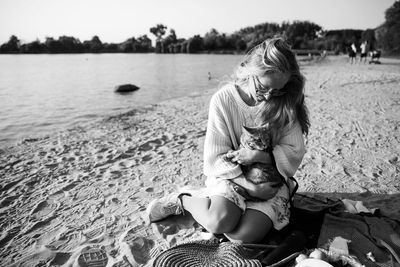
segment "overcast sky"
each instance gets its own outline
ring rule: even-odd
[[[94,35],[98,35],[103,42],[120,43],[131,37],[138,37],[145,34],[154,39],[148,29],[159,23],[166,25],[169,29],[173,28],[179,38],[188,38],[198,34],[202,36],[212,28],[216,29],[220,32],[228,34],[245,27],[267,22],[283,23],[283,21],[306,20],[316,23],[327,30],[338,29],[360,29],[375,28],[384,22],[384,11],[394,4],[395,0],[196,0],[48,0],[0,0],[0,43],[8,42],[10,35],[15,35],[24,42],[31,42],[37,39],[44,41],[46,36],[57,38],[62,35],[72,36],[78,38],[82,41],[91,39]]]

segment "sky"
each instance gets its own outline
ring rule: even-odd
[[[170,29],[174,29],[178,38],[188,38],[198,34],[203,36],[214,27],[218,32],[229,34],[246,27],[267,22],[282,23],[283,21],[306,20],[316,23],[326,30],[343,29],[359,29],[363,30],[377,27],[385,21],[384,13],[396,0],[29,0],[28,0],[0,0],[0,44],[7,42],[11,35],[16,35],[24,44],[38,39],[43,42],[46,37],[72,36],[81,40],[89,40],[95,35],[99,36],[102,42],[115,43],[120,43],[132,37],[136,38],[145,34],[154,40],[154,36],[149,32],[150,28],[158,24],[167,26],[167,35]]]

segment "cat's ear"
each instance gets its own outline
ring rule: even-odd
[[[254,134],[257,130],[257,128],[254,128],[243,125],[243,131],[249,134]]]
[[[264,131],[269,131],[270,129],[270,123],[266,123],[262,125],[261,126],[260,128]]]

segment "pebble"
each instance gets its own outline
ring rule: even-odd
[[[389,160],[390,163],[393,164],[397,163],[398,161],[398,156],[392,156]]]

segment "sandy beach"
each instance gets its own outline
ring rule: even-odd
[[[205,178],[202,172],[203,144],[206,130],[209,98],[217,89],[212,87],[208,92],[167,101],[38,139],[27,139],[16,145],[0,150],[0,266],[78,266],[81,253],[89,248],[95,249],[109,266],[148,266],[157,251],[186,240],[202,238],[196,227],[177,232],[179,228],[150,225],[146,223],[144,213],[149,201],[185,186],[202,187]],[[302,62],[302,70],[307,79],[306,86],[306,100],[310,111],[311,127],[307,141],[307,152],[295,177],[299,183],[299,192],[341,198],[360,200],[369,208],[378,208],[387,216],[400,220],[400,96],[400,60],[383,58],[381,65],[357,64],[350,65],[346,56],[337,56],[318,61]],[[186,226],[192,224],[188,218]]]

